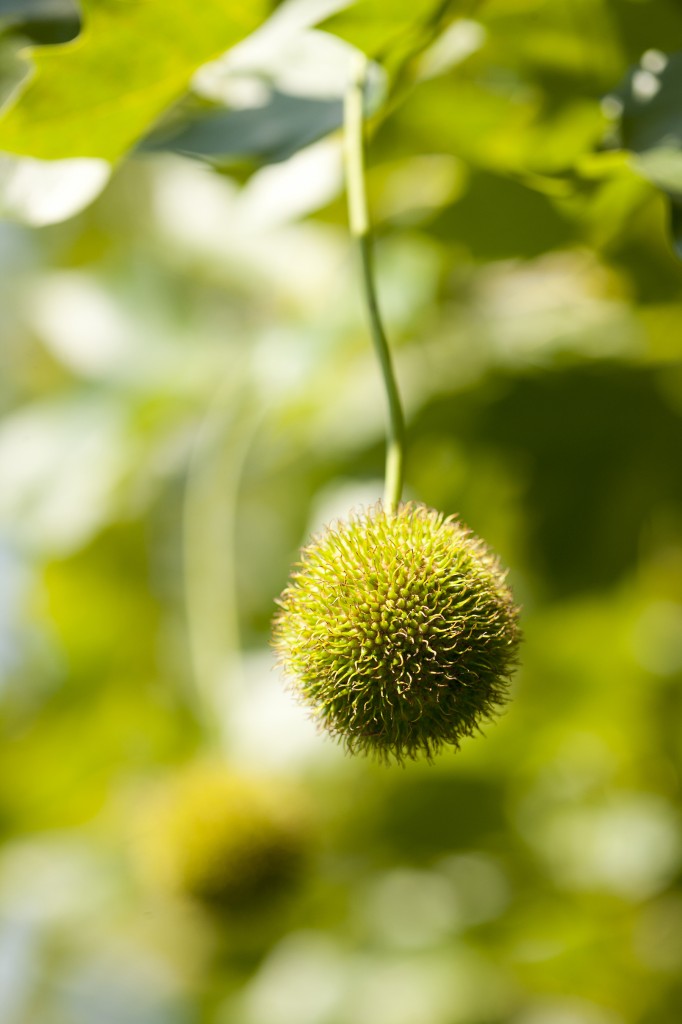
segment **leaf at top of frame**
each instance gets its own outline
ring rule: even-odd
[[[267,14],[266,0],[205,0],[199,7],[190,0],[87,0],[85,28],[75,41],[60,47],[34,48],[35,75],[0,123],[0,150],[47,159],[87,156],[115,160],[130,149],[169,105],[185,92],[194,69],[228,49],[256,28]]]

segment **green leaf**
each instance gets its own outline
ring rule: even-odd
[[[321,27],[341,37],[371,56],[381,59],[393,48],[401,45],[426,25],[437,24],[446,12],[454,7],[454,3],[441,0],[394,0],[389,4],[382,0],[359,0],[347,9],[325,22]]]
[[[13,40],[0,39],[0,111],[14,101],[19,94],[22,86],[27,80],[30,75],[30,65],[22,59]]]
[[[641,175],[661,189],[671,194],[682,195],[682,150],[671,147],[661,146],[644,151],[634,156],[631,163],[635,170]]]
[[[81,30],[81,15],[77,0],[0,0],[0,25],[19,31],[34,42],[44,44],[64,43],[75,38]]]
[[[231,111],[213,110],[198,117],[190,117],[179,125],[159,130],[143,141],[140,148],[144,150],[169,150],[220,164],[240,158],[255,158],[260,162],[272,163],[287,159],[299,150],[340,127],[343,119],[343,103],[339,100],[310,98],[290,95],[274,90],[265,106]]]
[[[255,29],[266,13],[266,0],[205,0],[199,8],[192,0],[99,0],[88,0],[85,29],[79,39],[58,49],[35,49],[36,76],[0,125],[0,149],[50,159],[86,156],[115,160],[128,150],[166,108],[184,92],[195,69],[225,50]]]

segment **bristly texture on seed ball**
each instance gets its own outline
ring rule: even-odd
[[[519,644],[518,611],[497,559],[475,535],[455,519],[411,502],[392,514],[378,505],[332,525],[308,544],[279,601],[280,609],[274,621],[273,641],[286,675],[319,723],[354,752],[374,753],[382,760],[413,758],[421,753],[430,757],[445,745],[458,747],[461,739],[476,732],[504,703]]]

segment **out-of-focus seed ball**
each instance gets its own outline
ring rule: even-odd
[[[144,828],[140,832],[140,851],[146,874],[165,890],[191,899],[217,911],[240,912],[258,909],[295,887],[305,869],[311,844],[310,817],[300,794],[277,780],[254,779],[229,772],[221,766],[197,765],[183,772],[160,787],[144,808]]]

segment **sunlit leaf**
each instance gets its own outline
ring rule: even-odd
[[[172,4],[157,0],[117,3],[88,3],[86,25],[80,38],[66,47],[34,50],[35,78],[0,126],[0,149],[49,159],[85,156],[115,159],[127,150],[186,88],[194,70],[244,37],[258,25],[267,10],[263,0],[253,3],[206,0],[199,10],[191,0],[179,0]]]
[[[347,9],[327,21],[323,26],[327,30],[333,32],[372,56],[381,58],[394,46],[404,43],[405,39],[421,29],[426,25],[437,24],[449,11],[454,14],[455,3],[440,0],[401,0],[388,4],[382,0],[359,0]]]

